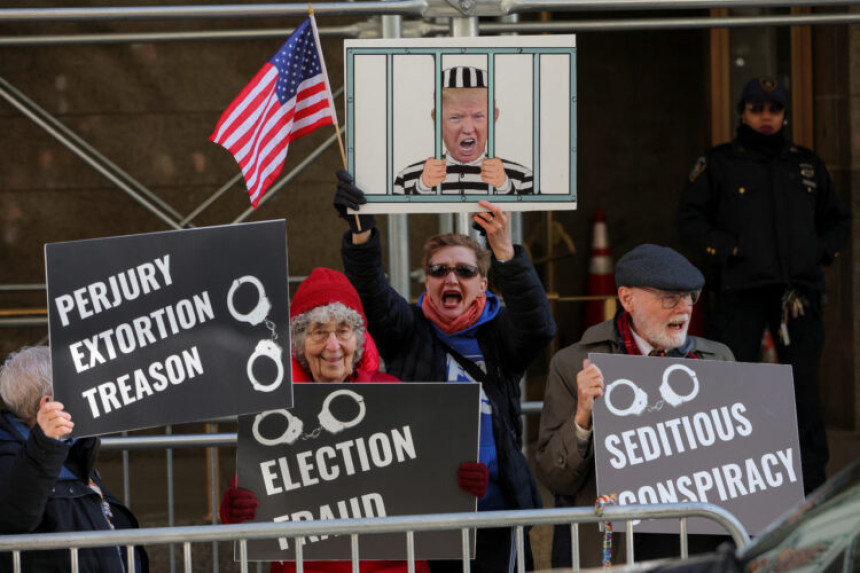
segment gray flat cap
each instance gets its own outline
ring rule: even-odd
[[[702,273],[683,256],[671,248],[650,244],[643,244],[636,247],[627,253],[617,262],[615,272],[616,286],[639,287],[649,287],[667,291],[686,292],[700,290],[704,285],[705,279]]]

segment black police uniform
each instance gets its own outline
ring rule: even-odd
[[[781,363],[792,364],[805,490],[809,492],[825,480],[824,470],[829,457],[819,391],[819,365],[825,339],[820,304],[826,286],[820,265],[832,263],[850,235],[850,213],[839,198],[823,162],[814,152],[787,141],[781,131],[771,135],[761,134],[742,124],[734,142],[717,146],[696,163],[682,198],[677,221],[681,238],[706,254],[717,270],[719,289],[709,326],[709,337],[727,343],[738,361],[753,362],[760,360],[762,335],[766,326],[771,331]],[[788,292],[792,297],[784,304]]]

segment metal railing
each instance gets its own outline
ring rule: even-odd
[[[461,552],[464,572],[469,573],[469,529],[490,527],[510,527],[516,530],[517,571],[524,573],[524,527],[540,525],[570,524],[574,543],[572,554],[574,569],[579,570],[578,524],[608,521],[626,522],[627,564],[634,563],[632,521],[644,519],[679,519],[681,531],[681,557],[686,557],[686,520],[691,517],[707,518],[725,529],[739,549],[747,546],[750,538],[742,524],[731,514],[718,506],[702,503],[685,503],[661,505],[632,505],[606,508],[602,516],[597,516],[591,508],[566,508],[386,517],[382,518],[344,519],[273,523],[247,523],[235,525],[168,527],[112,531],[14,535],[0,536],[0,552],[11,552],[15,572],[21,571],[21,553],[29,550],[70,549],[71,572],[76,573],[78,550],[82,548],[124,546],[133,554],[132,546],[182,542],[184,571],[191,572],[193,568],[191,544],[197,542],[233,541],[238,543],[238,558],[241,572],[248,572],[248,540],[290,538],[295,540],[297,571],[303,572],[302,538],[313,536],[349,535],[351,540],[351,558],[353,571],[357,572],[360,555],[360,535],[387,533],[403,533],[409,572],[414,572],[415,561],[414,536],[420,532],[460,529],[463,541]],[[133,559],[128,558],[129,573],[135,571]]]

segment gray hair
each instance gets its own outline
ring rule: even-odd
[[[53,397],[53,392],[50,349],[46,346],[30,347],[25,346],[18,351],[10,354],[0,369],[0,397],[6,405],[18,418],[27,421],[35,419],[41,398],[46,395]]]
[[[333,322],[338,325],[346,324],[352,327],[356,336],[356,348],[353,358],[353,367],[359,362],[363,354],[366,329],[361,315],[356,311],[339,302],[335,302],[327,305],[316,307],[293,318],[290,323],[291,353],[306,370],[310,367],[304,353],[305,343],[308,332],[317,324],[326,324]]]

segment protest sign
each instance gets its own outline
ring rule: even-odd
[[[50,332],[55,396],[72,415],[77,437],[260,411],[275,406],[289,407],[292,403],[291,376],[289,365],[286,232],[284,220],[49,244],[45,248]]]
[[[600,354],[589,354],[589,360],[600,368],[605,380],[604,396],[594,402],[594,446],[599,496],[617,492],[619,504],[691,502],[706,502],[718,505],[735,515],[751,534],[755,534],[803,497],[802,479],[791,366],[782,365]],[[643,521],[633,531],[658,532],[678,532],[678,524],[675,520]],[[707,519],[689,519],[688,530],[692,533],[725,533],[721,527]]]
[[[344,45],[347,128],[347,163],[357,185],[363,189],[368,203],[361,206],[361,213],[399,213],[466,212],[479,210],[477,202],[483,199],[501,204],[508,211],[576,209],[577,100],[575,35],[380,39],[346,40]]]
[[[479,383],[422,383],[364,384],[296,384],[294,409],[272,410],[257,415],[239,417],[237,464],[237,485],[253,492],[260,502],[255,521],[297,521],[476,511],[478,498],[458,488],[457,471],[461,462],[478,460]],[[416,558],[461,558],[461,534],[460,530],[418,533],[415,537]],[[359,545],[361,559],[406,559],[406,536],[402,534],[361,535]],[[304,539],[303,558],[311,560],[342,560],[351,558],[349,536]],[[296,539],[282,539],[248,541],[248,555],[255,560],[294,560]]]

